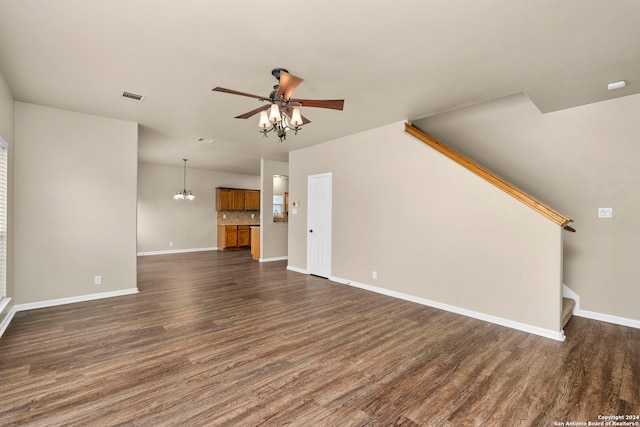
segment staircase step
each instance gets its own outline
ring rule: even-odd
[[[568,322],[572,315],[573,309],[574,308],[576,304],[575,300],[568,298],[563,298],[562,313],[562,317],[563,321],[562,325],[563,329],[564,327]]]

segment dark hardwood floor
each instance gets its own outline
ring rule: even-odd
[[[286,262],[260,263],[251,260],[248,251],[212,252],[141,257],[138,261],[139,294],[18,313],[0,341],[0,426],[215,425],[244,426],[270,425],[323,426],[553,426],[555,422],[598,421],[598,415],[640,415],[640,330],[573,317],[565,329],[568,339],[563,343],[286,270]]]

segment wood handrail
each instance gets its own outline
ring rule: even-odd
[[[564,227],[572,220],[556,211],[504,180],[498,176],[459,153],[445,145],[408,123],[405,123],[405,131],[462,166],[505,192],[538,212],[557,224]],[[572,229],[568,231],[576,231]]]

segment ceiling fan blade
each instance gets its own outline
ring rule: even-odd
[[[289,100],[294,103],[298,103],[302,106],[307,107],[323,108],[339,110],[343,110],[344,100],[316,100],[294,99],[293,98]]]
[[[293,108],[290,104],[288,107],[287,105],[286,112],[290,119],[291,118],[293,114]],[[305,125],[311,122],[311,121],[306,118],[305,116],[301,115],[301,118],[303,122],[302,125]]]
[[[242,119],[247,119],[259,113],[264,110],[266,110],[270,107],[264,105],[260,107],[250,111],[246,113],[235,117],[235,118]]]
[[[276,94],[277,98],[284,97],[285,100],[289,100],[291,95],[296,88],[300,84],[304,81],[303,79],[283,71],[280,72],[279,86]]]
[[[232,94],[244,96],[254,98],[265,101],[270,101],[270,99],[265,97],[246,93],[233,90],[219,87],[216,87],[211,90],[214,91]]]

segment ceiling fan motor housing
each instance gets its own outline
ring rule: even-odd
[[[283,70],[285,73],[289,73],[289,71],[287,69],[281,68],[274,68],[271,73],[279,82],[280,78],[280,74]]]

